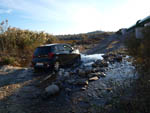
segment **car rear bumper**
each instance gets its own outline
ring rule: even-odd
[[[55,61],[34,61],[33,59],[32,64],[31,66],[35,68],[53,68],[54,62]]]

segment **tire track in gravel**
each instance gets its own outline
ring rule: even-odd
[[[39,95],[40,90],[35,87],[34,82],[35,81],[37,80],[37,77],[35,77],[31,69],[18,69],[11,72],[0,72],[0,113],[23,113],[30,112],[29,108],[31,108],[33,103],[35,103],[34,101],[37,97],[37,95]],[[36,102],[38,100],[37,98]]]

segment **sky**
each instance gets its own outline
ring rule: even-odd
[[[42,31],[47,32],[51,34],[57,35],[62,34],[74,34],[90,32],[98,30],[107,31],[116,31],[120,29],[121,28],[127,28],[131,26],[136,23],[137,20],[142,19],[150,15],[150,10],[149,3],[150,5],[150,0],[0,0],[0,22],[7,19],[10,26],[25,29],[36,31]]]

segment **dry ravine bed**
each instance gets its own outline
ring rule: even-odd
[[[132,58],[127,56],[119,54],[110,54],[106,55],[98,54],[91,55],[82,55],[82,64],[70,68],[60,69],[59,72],[55,73],[44,72],[34,73],[31,68],[21,68],[8,66],[4,66],[0,68],[0,113],[92,113],[109,112],[113,112],[114,108],[113,107],[114,104],[117,104],[118,99],[122,98],[124,99],[132,97],[132,84],[137,77],[137,74],[134,67],[131,62],[127,61]]]

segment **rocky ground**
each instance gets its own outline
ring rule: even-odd
[[[0,113],[88,113],[111,112],[115,112],[116,110],[113,105],[117,103],[118,99],[122,98],[123,99],[131,98],[132,94],[132,84],[137,77],[137,74],[134,67],[130,61],[131,58],[125,55],[121,54],[104,54],[106,55],[98,54],[91,55],[82,55],[82,62],[80,65],[76,65],[69,68],[61,69],[57,72],[42,72],[34,73],[31,68],[20,68],[8,66],[4,66],[0,68]]]

